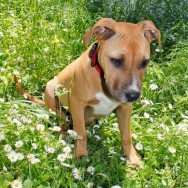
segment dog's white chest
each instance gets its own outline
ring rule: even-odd
[[[120,103],[116,101],[114,101],[106,96],[102,93],[97,93],[95,96],[98,101],[99,99],[99,103],[98,104],[92,105],[92,106],[94,110],[94,114],[97,115],[107,115],[113,111]]]

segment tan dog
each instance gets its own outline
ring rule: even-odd
[[[130,121],[132,109],[132,102],[136,101],[139,97],[141,92],[143,76],[145,72],[150,59],[150,43],[154,40],[158,40],[159,46],[161,46],[160,36],[160,32],[155,26],[152,21],[143,21],[136,24],[120,22],[117,22],[109,18],[101,18],[85,35],[83,41],[86,46],[94,35],[98,38],[98,47],[91,46],[77,59],[69,65],[50,81],[47,84],[45,92],[44,102],[37,99],[31,96],[22,89],[16,77],[15,78],[16,85],[20,92],[30,100],[34,101],[51,109],[64,118],[64,114],[60,112],[57,100],[54,93],[57,87],[55,86],[60,85],[70,91],[59,98],[61,105],[67,106],[73,120],[73,128],[83,139],[76,141],[75,148],[75,156],[78,158],[88,155],[87,146],[87,132],[85,126],[85,124],[110,113],[115,109],[117,114],[118,122],[121,135],[121,140],[124,153],[127,157],[130,163],[140,167],[140,157],[137,153],[132,144],[132,139],[130,125]],[[89,53],[94,54],[94,57],[89,58]],[[93,65],[91,67],[91,61],[94,59]]]

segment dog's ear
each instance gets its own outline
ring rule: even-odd
[[[161,48],[161,36],[160,32],[156,27],[153,22],[149,20],[144,20],[146,21],[142,21],[137,24],[141,27],[142,32],[144,32],[144,35],[146,38],[150,43],[154,40],[157,40],[158,42],[159,48]]]
[[[83,43],[86,47],[88,45],[92,37],[95,36],[100,40],[106,40],[108,39],[115,34],[115,27],[116,21],[110,18],[101,18],[101,19],[97,21],[93,27],[84,35],[83,39]]]

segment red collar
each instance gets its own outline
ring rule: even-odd
[[[95,67],[95,68],[99,73],[100,74],[102,75],[104,73],[99,64],[98,59],[98,42],[97,42],[95,43],[94,43],[89,52],[89,57],[91,60],[91,67]]]

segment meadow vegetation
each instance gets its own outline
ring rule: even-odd
[[[90,187],[110,187],[135,188],[188,187],[188,80],[188,44],[187,40],[188,28],[188,0],[182,0],[156,0],[152,1],[114,0],[67,1],[61,0],[1,0],[0,5],[0,105],[0,188],[14,187],[35,188],[59,188],[70,187],[75,188]],[[23,98],[16,89],[13,79],[14,73],[18,76],[22,86],[31,94],[41,99],[46,83],[77,57],[86,49],[82,43],[82,38],[85,33],[100,17],[111,17],[119,21],[137,22],[146,19],[153,20],[162,33],[162,41],[163,49],[160,53],[156,42],[151,44],[151,61],[143,82],[143,92],[139,101],[133,104],[132,131],[134,145],[142,157],[143,168],[134,168],[130,165],[123,154],[120,142],[120,136],[117,124],[117,119],[114,113],[100,120],[87,128],[89,137],[88,142],[89,156],[77,161],[73,155],[73,145],[75,139],[79,139],[75,132],[70,130],[63,135],[59,134],[60,129],[57,116],[46,109]]]

